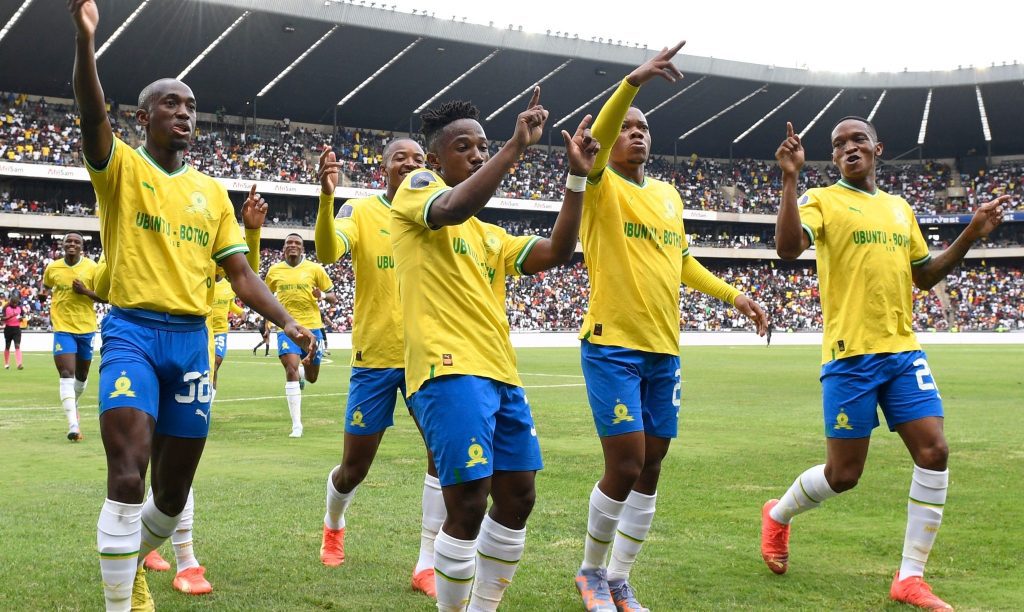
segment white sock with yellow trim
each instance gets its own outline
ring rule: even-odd
[[[87,381],[81,381],[76,378],[73,383],[75,395],[76,402],[79,400],[85,389],[87,385]]]
[[[193,544],[194,496],[193,489],[190,487],[186,503],[171,539],[176,559],[176,573],[195,567],[199,568],[200,564],[194,555]]]
[[[607,559],[607,554],[612,543],[619,520],[626,502],[614,500],[608,497],[600,490],[599,486],[595,484],[590,497],[588,518],[587,535],[585,541],[584,559],[581,565],[582,569],[593,569],[606,567]]]
[[[333,483],[334,474],[342,467],[338,464],[329,474],[326,485],[326,511],[324,519],[324,524],[330,529],[335,530],[344,528],[346,523],[344,514],[353,499],[359,486],[354,487],[351,491],[344,493],[337,490]]]
[[[636,491],[631,491],[628,495],[617,527],[608,567],[607,576],[609,582],[627,580],[631,569],[651,527],[654,518],[657,494],[649,495],[643,494]]]
[[[477,542],[476,577],[473,587],[469,608],[470,612],[496,612],[504,593],[512,581],[525,547],[526,529],[517,530],[506,527],[493,520],[489,515],[485,515]]]
[[[156,549],[173,534],[179,522],[181,514],[170,516],[163,513],[155,506],[154,497],[152,491],[142,507],[141,519],[142,527],[138,564],[141,566],[145,558],[151,551]]]
[[[434,563],[438,610],[445,612],[461,611],[465,609],[470,599],[476,567],[476,540],[461,540],[446,534],[442,528],[435,541],[435,552]]]
[[[434,543],[446,517],[446,512],[441,487],[437,477],[425,473],[422,497],[421,540],[418,560],[414,570],[414,575],[433,567],[434,559]]]
[[[797,515],[820,506],[823,501],[838,495],[829,485],[824,473],[825,465],[821,464],[810,468],[800,475],[770,512],[770,516],[776,521],[783,524],[789,524],[793,517]]]
[[[141,516],[143,504],[128,504],[106,499],[101,509],[97,525],[97,548],[99,553],[101,574],[107,611],[129,611],[131,606],[131,595],[138,563],[141,534]]]
[[[285,388],[286,399],[292,423],[293,433],[301,433],[303,429],[301,419],[301,401],[302,399],[299,381],[286,381]]]
[[[915,576],[923,576],[924,569],[942,521],[943,510],[948,490],[948,470],[940,471],[929,470],[915,465],[912,480],[908,502],[908,518],[900,570],[900,580]]]
[[[77,431],[79,427],[79,422],[76,397],[75,388],[75,378],[59,378],[59,396],[68,422],[69,430]]]

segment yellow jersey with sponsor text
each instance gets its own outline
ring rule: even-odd
[[[318,301],[313,294],[313,289],[317,288],[323,292],[328,292],[333,289],[333,285],[323,266],[303,258],[297,265],[292,266],[285,261],[274,264],[267,272],[266,283],[270,291],[274,293],[277,299],[299,324],[311,330],[323,328],[323,324]]]
[[[51,292],[50,318],[53,331],[80,334],[97,331],[97,319],[93,300],[87,296],[76,293],[72,287],[74,280],[81,280],[88,289],[93,290],[97,264],[91,259],[80,257],[79,261],[73,266],[67,264],[63,258],[51,262],[44,271],[43,283]]]

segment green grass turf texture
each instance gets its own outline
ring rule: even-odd
[[[794,521],[789,574],[775,577],[761,562],[758,545],[760,507],[766,499],[780,496],[801,471],[824,460],[817,347],[684,348],[680,433],[663,466],[655,523],[631,577],[643,603],[655,610],[789,609],[908,610],[887,600],[890,581],[899,564],[912,463],[898,437],[883,426],[876,431],[865,474],[857,488]],[[291,440],[280,362],[261,355],[233,351],[221,371],[211,433],[196,481],[195,550],[216,590],[211,596],[186,596],[171,590],[171,573],[149,573],[149,583],[160,610],[431,610],[432,602],[408,587],[418,548],[424,454],[416,430],[402,408],[348,514],[346,561],[340,568],[324,568],[318,561],[326,474],[340,459],[342,418],[349,373],[347,351],[335,350],[316,385],[307,385],[303,399],[305,437]],[[95,366],[82,406],[84,442],[68,443],[51,356],[27,353],[25,371],[0,371],[0,607],[6,610],[102,609],[102,600],[94,526],[104,495],[105,467],[95,410],[98,370]],[[939,594],[961,610],[1024,610],[1022,491],[1024,455],[1021,444],[1024,346],[936,346],[927,351],[946,406],[952,481],[943,525],[926,574]],[[504,600],[504,610],[580,610],[573,577],[581,559],[589,491],[600,476],[602,461],[575,349],[520,350],[520,369],[537,424],[547,466],[537,478],[538,497],[521,566]],[[161,550],[169,560],[174,557],[168,542]]]

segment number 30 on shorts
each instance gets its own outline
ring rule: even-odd
[[[926,360],[923,358],[919,358],[913,362],[914,366],[918,368],[915,373],[919,389],[923,391],[928,391],[932,390],[936,391],[936,395],[939,395],[938,389]]]
[[[185,373],[183,377],[183,382],[186,386],[183,393],[175,394],[175,400],[181,404],[189,404],[197,401],[201,403],[208,403],[212,400],[211,387],[208,370],[201,373],[197,371]]]
[[[678,409],[681,405],[681,369],[677,368],[674,375],[676,379],[676,383],[673,389],[672,398],[673,405]]]

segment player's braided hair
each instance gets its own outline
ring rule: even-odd
[[[425,139],[428,150],[433,150],[437,137],[445,127],[455,121],[462,119],[468,119],[479,120],[479,109],[469,101],[455,100],[444,103],[437,107],[425,110],[420,116],[422,121],[421,131]]]

